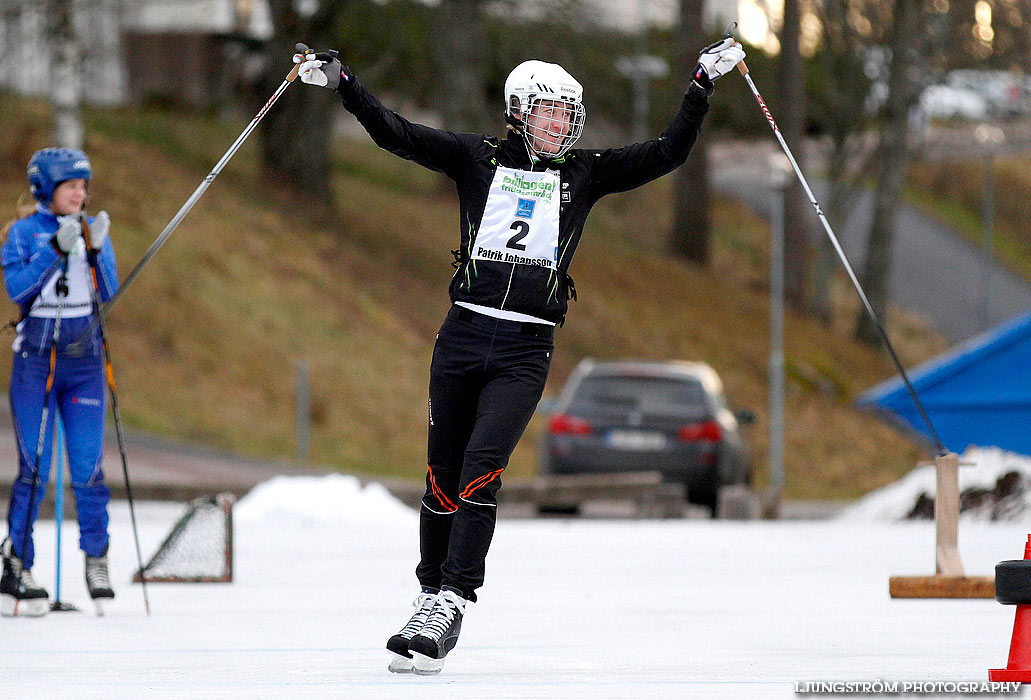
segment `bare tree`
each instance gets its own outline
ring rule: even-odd
[[[674,219],[668,243],[668,249],[671,255],[682,258],[700,266],[706,265],[709,258],[711,223],[706,140],[703,133],[695,144],[686,163],[674,173]],[[675,73],[686,87],[690,84],[693,70],[697,64],[699,50],[704,44],[706,38],[702,28],[703,18],[703,0],[680,0],[680,16],[674,53]]]
[[[839,230],[858,203],[859,183],[867,175],[872,159],[872,149],[866,147],[864,135],[866,120],[858,117],[864,113],[864,100],[869,90],[869,81],[863,70],[864,43],[863,38],[846,16],[846,0],[825,0],[814,7],[823,27],[824,43],[821,53],[821,65],[826,76],[825,91],[809,104],[810,113],[821,119],[832,143],[827,165],[827,177],[830,186],[826,214],[835,229]],[[833,274],[838,265],[837,256],[828,238],[820,236],[815,243],[812,270],[811,311],[825,326],[832,321],[833,311],[830,293]]]
[[[46,31],[50,48],[51,88],[50,93],[54,117],[53,141],[57,146],[69,148],[82,148],[84,133],[80,110],[81,56],[74,25],[74,0],[46,0]]]
[[[800,51],[800,13],[799,0],[784,0],[783,22],[779,37],[781,48],[778,73],[780,102],[778,106],[779,127],[785,139],[801,157],[805,133],[806,111],[805,88],[805,70]],[[784,259],[785,300],[794,309],[801,312],[810,312],[810,258],[811,252],[808,215],[810,207],[800,183],[793,179],[785,194],[784,221],[785,226]]]
[[[452,130],[483,131],[495,127],[497,119],[487,119],[494,114],[488,112],[485,93],[486,35],[482,14],[483,0],[441,0],[436,16],[436,31],[434,45],[434,55],[440,92],[438,99],[445,127]]]
[[[863,276],[863,285],[875,314],[886,321],[888,301],[888,285],[892,264],[892,254],[897,210],[910,153],[908,139],[909,113],[919,94],[919,81],[914,79],[920,62],[923,0],[897,0],[894,9],[894,21],[891,45],[892,55],[888,88],[878,148],[878,170],[874,201],[874,210]],[[861,309],[854,334],[858,340],[873,344],[880,342],[875,326]]]
[[[333,200],[329,165],[332,116],[339,108],[333,104],[340,99],[328,90],[298,85],[286,92],[262,122],[262,161],[265,176],[327,204]],[[346,0],[321,0],[302,3],[291,0],[270,0],[270,4],[274,34],[268,45],[267,66],[262,94],[272,94],[290,68],[290,58],[297,42],[303,42],[317,50],[327,50],[335,34],[336,20],[346,4]]]

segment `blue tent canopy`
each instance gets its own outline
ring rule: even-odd
[[[984,447],[993,446],[1031,456],[1031,313],[1015,318],[912,370],[908,375],[945,447],[960,453],[971,445]],[[859,407],[875,410],[910,432],[930,442],[930,434],[901,379],[897,377],[861,393],[854,403]]]

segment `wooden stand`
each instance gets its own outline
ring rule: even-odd
[[[920,463],[919,467],[932,464],[936,467],[935,521],[936,525],[936,574],[932,576],[894,576],[889,578],[889,591],[892,598],[995,598],[994,577],[969,577],[965,575],[958,548],[959,493],[958,484],[958,467],[971,465],[961,462],[955,453],[949,453],[935,458],[934,462]]]

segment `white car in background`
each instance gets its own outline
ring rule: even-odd
[[[991,111],[987,100],[981,95],[968,89],[946,85],[933,85],[926,88],[920,97],[920,107],[926,117],[933,119],[958,119],[970,121],[978,121],[987,119]]]

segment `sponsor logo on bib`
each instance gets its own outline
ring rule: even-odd
[[[517,209],[515,216],[528,219],[533,217],[534,206],[537,202],[534,200],[520,198],[518,201]]]
[[[554,192],[556,183],[548,179],[525,179],[516,170],[503,176],[500,191],[513,193],[523,197],[535,197],[551,202]]]

